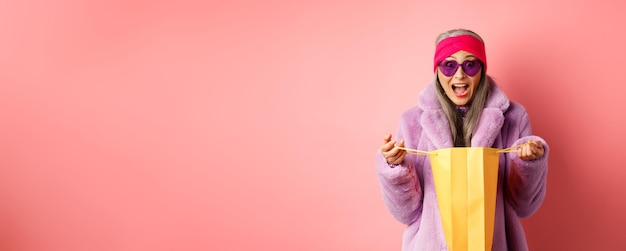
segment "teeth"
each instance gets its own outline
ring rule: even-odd
[[[466,84],[453,84],[452,86],[456,88],[468,87],[468,85]]]

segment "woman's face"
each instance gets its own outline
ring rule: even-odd
[[[440,64],[437,68],[437,75],[440,83],[445,91],[446,94],[451,101],[458,106],[463,106],[468,104],[471,100],[478,86],[482,73],[482,65],[474,76],[471,76],[464,72],[462,65],[465,63],[468,68],[472,66],[472,62],[465,62],[476,60],[474,63],[479,63],[478,59],[471,53],[462,50],[453,54],[442,61],[444,65]],[[446,64],[450,69],[454,64],[455,61],[459,66],[455,73],[451,76],[447,76],[442,73],[442,69]]]

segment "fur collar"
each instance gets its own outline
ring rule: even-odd
[[[418,99],[418,106],[423,112],[420,118],[421,125],[424,131],[436,149],[448,148],[453,147],[452,135],[450,129],[448,121],[436,96],[435,89],[436,81],[433,81],[423,90]],[[510,102],[505,93],[501,91],[493,81],[491,81],[491,89],[484,108],[473,136],[471,146],[474,147],[492,147],[496,138],[499,134],[504,123],[504,112],[508,109]]]

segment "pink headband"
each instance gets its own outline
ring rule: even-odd
[[[459,51],[463,50],[471,53],[484,63],[483,64],[486,71],[487,67],[486,55],[484,45],[479,39],[471,35],[458,35],[460,36],[449,37],[441,41],[437,44],[436,49],[434,60],[434,71],[436,71],[438,65],[442,60]]]

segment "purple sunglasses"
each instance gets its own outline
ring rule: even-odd
[[[439,63],[439,69],[445,76],[450,77],[454,75],[457,71],[459,67],[462,67],[463,72],[468,75],[473,77],[481,70],[482,66],[482,62],[476,58],[472,60],[466,60],[460,64],[454,60],[445,60]]]

